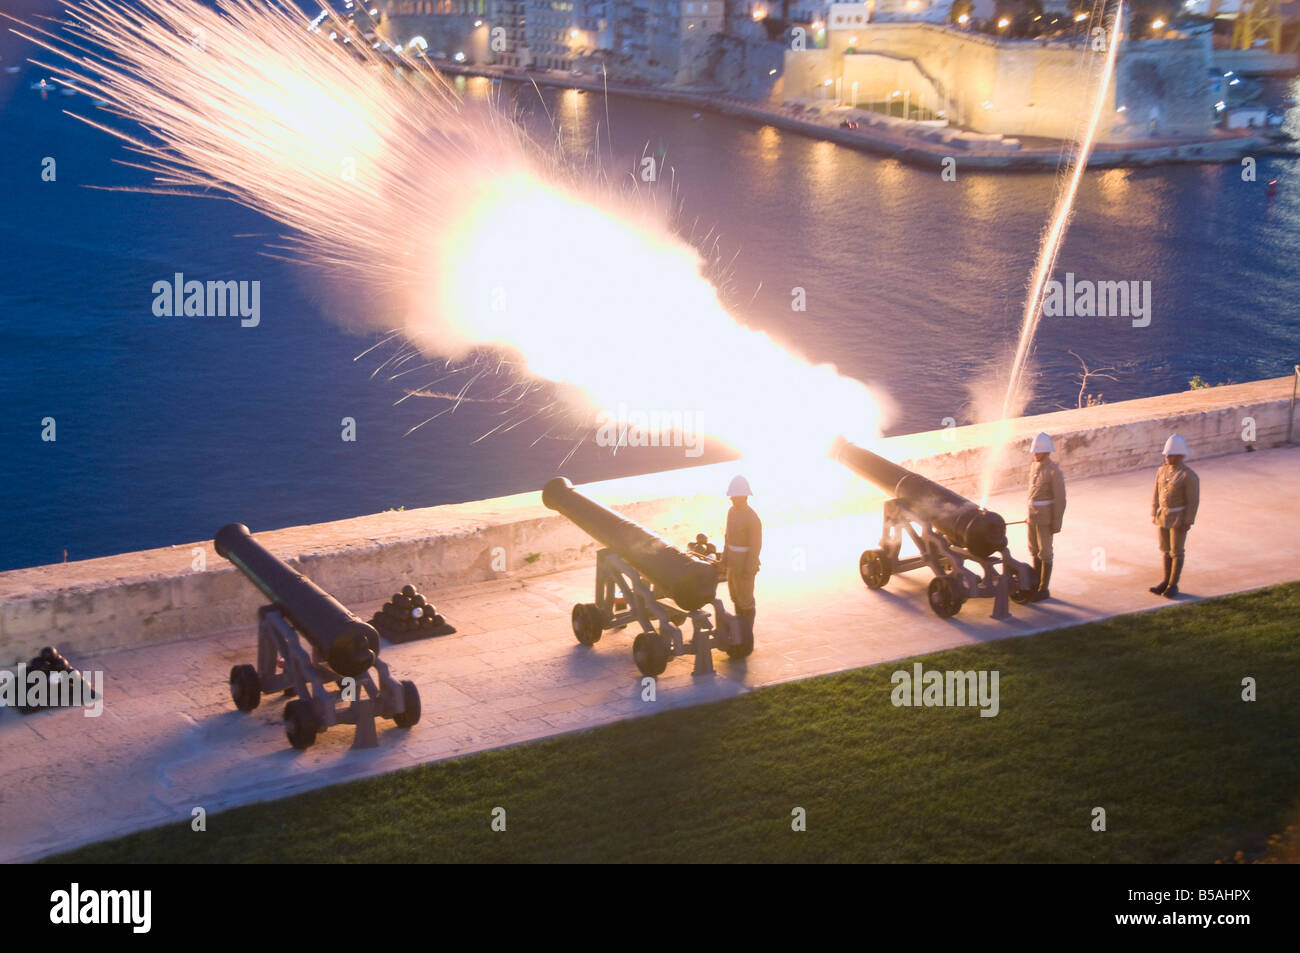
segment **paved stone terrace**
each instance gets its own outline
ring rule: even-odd
[[[188,819],[194,805],[213,811],[323,785],[744,693],[763,686],[1169,604],[1145,591],[1158,576],[1159,558],[1148,514],[1153,470],[1071,481],[1065,531],[1058,539],[1054,602],[1014,607],[1010,622],[990,619],[991,601],[973,600],[952,620],[940,620],[926,606],[924,572],[897,577],[881,593],[867,591],[856,574],[857,555],[878,539],[879,517],[861,516],[775,527],[765,541],[755,654],[741,664],[715,652],[716,676],[692,678],[690,658],[675,659],[659,681],[656,703],[643,703],[628,631],[609,633],[592,649],[578,646],[567,618],[574,601],[589,601],[594,574],[590,566],[524,580],[490,582],[429,594],[458,630],[455,635],[383,649],[396,675],[419,684],[424,715],[409,733],[381,720],[378,749],[350,751],[352,728],[337,725],[303,753],[289,748],[281,725],[282,699],[268,696],[256,712],[244,716],[233,709],[226,682],[230,665],[254,661],[255,620],[235,630],[196,633],[182,642],[109,651],[76,663],[107,674],[103,716],[89,719],[72,709],[25,716],[0,708],[0,861],[23,861],[145,827]],[[1293,580],[1300,575],[1293,556],[1300,533],[1300,447],[1192,461],[1202,480],[1202,511],[1192,532],[1183,589],[1190,600]],[[1021,517],[1020,496],[995,497],[991,504],[1011,521]],[[1023,526],[1012,526],[1013,552],[1025,557]],[[794,570],[796,549],[807,553],[806,569]],[[378,604],[351,607],[367,616]],[[1093,567],[1102,549],[1105,569]]]

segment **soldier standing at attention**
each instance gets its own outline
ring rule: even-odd
[[[1029,549],[1037,581],[1037,589],[1028,601],[1041,601],[1050,598],[1049,584],[1052,573],[1053,557],[1053,536],[1061,531],[1066,503],[1065,482],[1061,468],[1050,458],[1055,449],[1051,436],[1041,432],[1033,441],[1031,451],[1033,457],[1029,480],[1027,528]]]
[[[1189,452],[1186,440],[1179,433],[1168,437],[1163,449],[1165,463],[1157,471],[1153,496],[1152,515],[1159,534],[1159,547],[1163,555],[1165,575],[1159,584],[1150,588],[1151,593],[1173,599],[1179,595],[1178,582],[1184,565],[1186,536],[1194,521],[1199,504],[1199,477],[1183,463]]]
[[[752,645],[754,620],[756,615],[755,590],[755,577],[760,567],[759,557],[762,543],[762,525],[757,513],[747,504],[752,492],[746,478],[738,475],[731,480],[727,492],[732,504],[727,516],[724,547],[726,572],[730,596],[742,630],[742,637]]]

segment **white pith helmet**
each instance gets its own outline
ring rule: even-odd
[[[1173,434],[1167,439],[1162,452],[1165,455],[1178,455],[1185,456],[1189,455],[1189,447],[1184,437],[1179,434]]]
[[[1035,454],[1042,453],[1052,453],[1056,451],[1051,437],[1046,432],[1041,432],[1034,438],[1031,449],[1031,453]]]
[[[741,475],[735,475],[728,486],[726,494],[728,498],[741,497],[748,497],[753,495],[749,484],[746,478]]]

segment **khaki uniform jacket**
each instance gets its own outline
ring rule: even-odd
[[[1199,504],[1199,478],[1191,469],[1184,465],[1173,466],[1164,463],[1157,471],[1153,495],[1152,512],[1154,524],[1161,528],[1190,527],[1194,522]]]
[[[759,570],[759,557],[762,544],[762,523],[756,512],[748,506],[733,506],[729,509],[726,524],[724,549],[728,573],[735,573],[754,576]],[[733,547],[746,548],[744,552],[733,551]]]
[[[1028,496],[1029,503],[1028,518],[1031,523],[1050,523],[1052,533],[1061,532],[1066,503],[1065,481],[1060,467],[1051,459],[1041,464],[1036,461],[1031,462]],[[1048,501],[1051,505],[1034,505]]]

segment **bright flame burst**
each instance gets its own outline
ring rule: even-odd
[[[879,409],[864,385],[794,357],[766,335],[738,326],[702,274],[702,257],[643,202],[595,183],[577,183],[573,172],[490,105],[464,102],[444,80],[408,59],[401,74],[377,53],[326,42],[306,30],[300,12],[282,1],[221,0],[217,11],[190,0],[63,1],[73,19],[66,35],[30,37],[70,63],[57,74],[107,101],[115,112],[143,124],[152,137],[129,141],[165,189],[187,193],[213,189],[292,228],[302,256],[375,293],[374,327],[392,328],[395,314],[407,338],[426,353],[452,358],[489,345],[516,356],[531,374],[573,386],[586,411],[691,412],[703,430],[750,456],[776,444],[793,465],[810,454],[821,459],[838,431],[868,439],[878,433]]]

